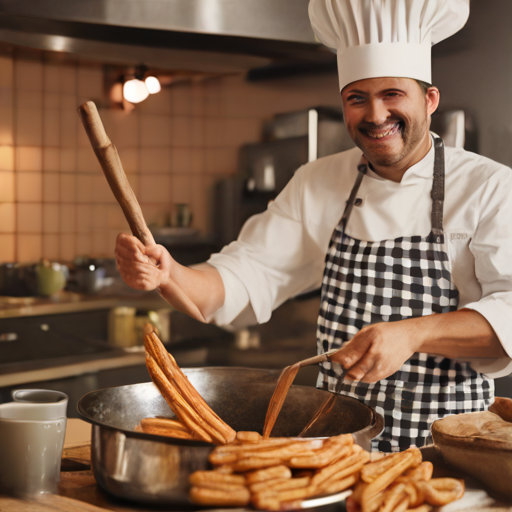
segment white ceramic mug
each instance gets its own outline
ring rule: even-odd
[[[0,493],[21,497],[25,497],[43,493],[56,493],[60,476],[60,469],[66,424],[66,412],[68,397],[64,393],[48,390],[17,390],[12,393],[14,402],[0,404]]]

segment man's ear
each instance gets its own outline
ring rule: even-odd
[[[432,86],[427,89],[426,96],[427,114],[432,115],[437,109],[439,105],[440,99],[440,90],[436,87]]]

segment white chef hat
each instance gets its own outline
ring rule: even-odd
[[[469,15],[469,0],[309,0],[309,15],[314,32],[322,43],[337,50],[338,67],[340,90],[350,83],[362,79],[380,77],[404,77],[417,79],[431,84],[431,46],[454,34],[464,26]]]

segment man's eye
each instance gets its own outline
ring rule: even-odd
[[[385,95],[388,97],[396,98],[400,96],[398,93],[394,92],[390,92]]]
[[[351,103],[357,103],[363,101],[363,100],[362,96],[354,95],[352,95],[348,97],[348,101]]]

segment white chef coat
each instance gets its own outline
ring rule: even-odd
[[[290,298],[321,287],[325,258],[332,233],[339,222],[356,177],[361,150],[356,148],[303,165],[266,211],[251,218],[244,224],[238,239],[210,258],[209,263],[217,268],[223,280],[226,292],[224,305],[214,314],[213,321],[220,325],[262,323],[268,321],[273,310]],[[445,148],[445,187],[444,224],[452,279],[460,292],[459,308],[475,309],[489,321],[509,358],[470,359],[473,369],[495,378],[512,373],[512,169],[486,158],[457,148]],[[351,237],[366,241],[379,241],[412,235],[427,236],[431,229],[431,193],[433,174],[434,145],[423,159],[406,171],[400,183],[383,179],[369,169],[356,196],[363,200],[361,205],[353,208],[346,232]]]

